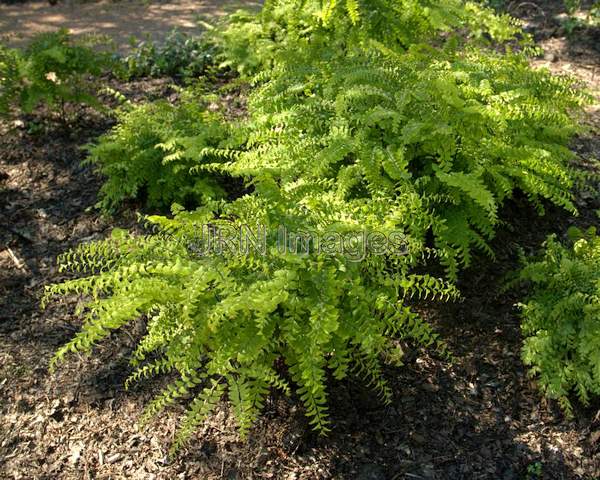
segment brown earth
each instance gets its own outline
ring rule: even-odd
[[[577,219],[552,208],[541,219],[518,198],[503,213],[512,223],[496,239],[496,263],[481,257],[460,282],[466,301],[452,305],[420,304],[418,308],[444,337],[456,359],[451,363],[425,352],[407,351],[404,367],[386,370],[395,396],[392,405],[383,407],[359,381],[332,382],[330,398],[334,429],[327,439],[311,434],[298,403],[279,396],[271,398],[247,443],[240,442],[226,407],[200,428],[190,445],[171,463],[166,456],[182,406],[170,410],[144,430],[136,424],[144,404],[160,386],[160,381],[125,393],[121,384],[128,373],[127,355],[134,343],[137,327],[114,335],[90,358],[74,357],[53,375],[46,368],[54,351],[74,334],[79,323],[73,312],[75,301],[63,301],[44,312],[38,308],[41,286],[62,279],[54,267],[56,255],[79,242],[105,236],[114,225],[129,227],[135,220],[126,209],[115,219],[102,218],[93,208],[101,181],[89,168],[79,165],[85,154],[79,148],[111,126],[111,120],[85,111],[71,129],[55,124],[31,128],[34,123],[8,131],[3,124],[0,139],[0,478],[15,479],[333,479],[356,480],[447,479],[592,479],[600,477],[600,403],[578,408],[574,420],[565,419],[554,403],[544,401],[527,375],[518,355],[521,343],[518,315],[514,306],[520,292],[500,294],[503,276],[516,266],[516,245],[535,251],[549,232],[564,233],[570,224],[587,226],[598,222],[599,196],[584,191],[577,199],[581,214]],[[523,4],[516,13],[528,20],[535,35],[547,48],[546,57],[538,60],[558,72],[569,70],[597,89],[600,56],[591,31],[567,38],[553,12],[559,13],[558,2],[537,2],[545,12],[543,21]],[[597,127],[573,142],[573,148],[589,166],[600,157],[600,121],[596,110],[590,109],[589,123]],[[128,97],[137,101],[173,95],[168,80],[144,80],[119,86]]]
[[[127,50],[132,36],[140,39],[151,38],[157,40],[162,38],[174,28],[186,32],[198,31],[198,19],[213,20],[239,8],[256,8],[261,1],[245,0],[181,0],[177,1],[131,0],[116,1],[106,0],[81,3],[75,0],[65,0],[52,7],[47,1],[35,1],[24,3],[0,3],[0,41],[3,37],[12,45],[20,45],[26,43],[35,33],[52,31],[62,27],[67,28],[75,35],[106,35],[121,52]]]

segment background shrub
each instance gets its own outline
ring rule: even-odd
[[[0,103],[6,112],[9,106],[20,109],[25,113],[31,113],[38,105],[42,104],[60,113],[62,119],[66,120],[65,104],[69,103],[74,104],[83,104],[101,109],[101,105],[96,97],[97,85],[94,80],[112,65],[113,60],[111,54],[93,49],[93,42],[89,43],[75,42],[65,28],[55,32],[37,34],[29,46],[24,50],[2,48],[0,67],[3,71],[0,81]]]
[[[123,58],[126,78],[151,76],[152,77],[168,76],[186,78],[198,77],[214,66],[216,47],[206,40],[205,36],[191,36],[174,29],[162,42],[144,41],[137,43],[130,54]]]

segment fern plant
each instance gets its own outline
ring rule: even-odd
[[[118,124],[94,144],[88,147],[89,155],[87,162],[96,165],[99,172],[107,177],[100,193],[102,198],[100,204],[105,211],[112,211],[125,200],[139,198],[143,200],[148,208],[168,208],[174,201],[189,206],[197,205],[208,199],[222,198],[224,191],[213,175],[189,175],[189,169],[203,161],[216,161],[211,155],[211,150],[221,145],[228,137],[229,129],[219,112],[210,111],[208,107],[214,99],[199,92],[199,88],[182,89],[180,100],[175,104],[162,100],[136,106],[126,103],[117,113]]]
[[[236,23],[226,32],[224,42],[253,49],[253,65],[264,69],[253,80],[260,85],[249,101],[250,122],[245,127],[246,146],[221,170],[258,181],[265,170],[293,187],[300,178],[303,192],[336,187],[337,194],[347,201],[368,203],[368,198],[385,197],[393,205],[397,191],[410,191],[421,197],[435,215],[429,227],[450,278],[456,278],[460,267],[469,265],[473,247],[492,253],[488,245],[499,223],[498,208],[517,190],[524,192],[542,213],[545,199],[574,212],[570,190],[579,175],[569,166],[573,155],[568,148],[568,141],[578,129],[578,114],[591,97],[578,88],[574,80],[531,69],[528,64],[529,46],[520,52],[497,53],[481,46],[479,40],[486,35],[503,42],[519,35],[518,24],[508,17],[496,17],[490,10],[469,2],[386,1],[362,2],[269,0],[259,16],[236,17]],[[248,58],[243,47],[232,56],[234,62]],[[467,31],[456,36],[451,31],[459,28]]]
[[[275,67],[271,80],[251,95],[249,106],[253,117],[248,129],[247,149],[223,168],[235,175],[258,178],[267,170],[292,187],[301,178],[304,191],[312,194],[309,184],[315,189],[333,189],[341,199],[373,205],[368,199],[383,197],[392,205],[400,192],[409,191],[421,197],[424,204],[434,215],[430,227],[451,278],[455,278],[461,265],[469,265],[473,247],[491,252],[488,246],[499,222],[498,209],[517,190],[523,191],[542,212],[545,199],[574,212],[570,190],[578,174],[570,165],[573,155],[567,147],[569,138],[578,130],[576,113],[588,98],[570,79],[552,77],[548,72],[531,70],[522,54],[499,55],[477,49],[457,50],[419,46],[399,55],[374,44],[372,51],[334,60],[315,60],[313,52],[308,51],[306,61]]]
[[[216,58],[219,63],[219,67],[223,69],[232,69],[244,77],[248,78],[262,70],[270,67],[285,38],[286,31],[284,25],[280,25],[275,21],[261,21],[261,16],[255,13],[241,10],[230,15],[223,21],[215,25],[207,24],[208,29],[206,33],[211,42],[217,46]]]
[[[244,436],[262,408],[270,387],[289,393],[293,388],[305,406],[311,424],[320,432],[329,431],[326,378],[330,373],[339,380],[352,373],[360,375],[388,402],[392,394],[381,372],[381,358],[401,360],[401,352],[391,339],[398,336],[425,345],[441,345],[435,334],[403,301],[411,297],[446,298],[457,297],[456,289],[433,277],[409,273],[411,256],[369,256],[362,262],[349,261],[345,255],[289,252],[281,249],[276,234],[279,226],[307,228],[304,210],[293,202],[280,201],[275,212],[265,200],[251,194],[230,204],[214,205],[190,212],[176,208],[174,218],[148,217],[155,228],[154,234],[139,238],[117,230],[109,240],[82,245],[61,257],[61,270],[77,272],[81,277],[47,288],[46,297],[75,293],[85,295],[88,300],[81,313],[86,318],[82,331],[56,353],[53,366],[69,352],[89,352],[95,344],[139,316],[147,317],[147,331],[132,356],[134,371],[126,384],[174,371],[179,377],[148,405],[143,419],[147,420],[178,399],[192,397],[171,450],[176,451],[226,394]],[[265,244],[249,250],[224,250],[218,255],[207,255],[203,249],[210,240],[202,226],[236,229],[258,224],[265,228]],[[337,231],[360,231],[363,227],[350,221],[336,226]],[[284,360],[287,372],[277,366]],[[261,235],[255,231],[252,238],[258,241]],[[315,222],[312,227],[318,230],[321,223]]]
[[[222,52],[218,55],[224,66],[229,67],[250,78],[255,74],[264,79],[271,67],[280,62],[289,64],[304,49],[310,46],[315,52],[315,47],[328,58],[341,55],[358,46],[369,47],[370,42],[375,41],[395,50],[403,50],[418,43],[443,42],[451,32],[460,30],[469,40],[481,40],[489,38],[502,42],[513,38],[518,34],[522,35],[518,22],[507,15],[498,16],[490,9],[473,2],[464,2],[460,0],[445,0],[441,1],[413,0],[267,0],[259,13],[240,11],[228,17],[225,24],[211,30],[207,34]]]
[[[600,353],[598,346],[600,339],[600,239],[594,227],[585,232],[574,228],[569,231],[571,245],[563,246],[554,235],[547,239],[544,252],[538,259],[524,260],[525,264],[519,275],[519,280],[528,284],[531,291],[522,304],[523,358],[525,364],[530,366],[530,373],[536,377],[543,392],[551,398],[557,399],[566,413],[572,416],[572,405],[568,397],[574,392],[582,403],[587,404],[592,396],[600,395]]]

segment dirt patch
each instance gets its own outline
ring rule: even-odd
[[[35,33],[53,31],[59,28],[67,28],[75,35],[105,35],[112,40],[119,51],[128,51],[131,37],[142,39],[148,37],[158,40],[162,39],[174,28],[188,32],[199,32],[198,20],[202,18],[215,19],[239,8],[257,8],[261,1],[245,0],[183,0],[166,2],[149,0],[113,1],[105,1],[80,3],[75,0],[71,0],[52,6],[46,1],[34,1],[22,3],[6,4],[0,3],[0,39],[5,38],[10,45],[24,45]]]
[[[544,51],[543,55],[532,63],[539,67],[546,67],[556,74],[562,74],[575,75],[600,95],[600,27],[577,28],[571,31],[566,27],[569,18],[565,12],[563,0],[547,0],[528,2],[509,2],[507,6],[507,12],[523,20],[525,30],[531,33],[537,43]],[[582,1],[582,9],[576,14],[578,18],[585,19],[589,13],[591,2]]]

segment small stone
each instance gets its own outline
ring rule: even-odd
[[[434,393],[438,392],[440,389],[439,385],[428,383],[424,383],[423,385],[423,389],[427,391],[427,392]]]
[[[116,453],[106,457],[106,463],[110,464],[118,461],[122,458],[122,454],[120,453]]]
[[[83,445],[79,443],[71,447],[69,461],[72,465],[76,465],[79,461],[81,454],[83,450]]]
[[[475,384],[471,382],[469,382],[468,385],[468,391],[471,396],[478,396],[479,394],[479,390]]]

